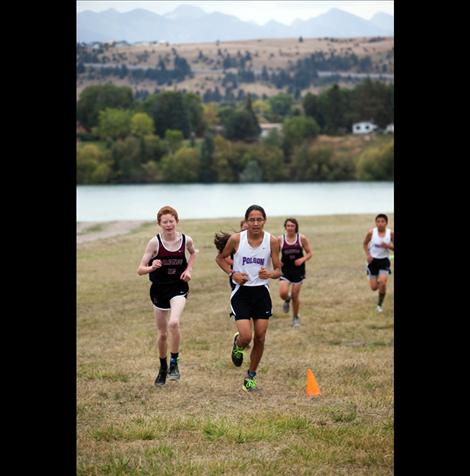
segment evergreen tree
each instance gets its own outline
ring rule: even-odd
[[[217,181],[217,174],[214,165],[214,153],[215,147],[213,138],[211,134],[207,134],[204,138],[201,149],[200,161],[201,165],[200,170],[200,178],[201,182],[206,183],[211,183]]]

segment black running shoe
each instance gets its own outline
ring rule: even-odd
[[[167,371],[168,370],[160,368],[159,372],[155,380],[155,386],[161,386],[165,384],[166,383]]]
[[[242,365],[243,361],[243,348],[239,347],[236,343],[237,337],[239,336],[239,332],[236,332],[234,336],[232,349],[231,356],[232,361],[235,366],[239,367]]]
[[[180,373],[178,368],[178,364],[179,358],[174,362],[170,360],[169,373],[168,371],[169,380],[175,381],[180,379]]]
[[[244,391],[249,392],[256,391],[257,389],[256,380],[255,382],[255,377],[251,377],[248,375],[247,375],[244,380],[244,382],[242,388]]]

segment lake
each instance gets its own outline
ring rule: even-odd
[[[394,182],[347,182],[317,183],[233,184],[175,184],[103,185],[77,186],[77,221],[155,220],[157,209],[165,205],[170,205],[177,209],[181,219],[233,217],[241,218],[248,207],[253,204],[261,205],[269,216],[284,216],[377,213],[394,213]]]

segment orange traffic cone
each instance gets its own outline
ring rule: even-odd
[[[314,374],[310,368],[308,368],[307,375],[307,383],[306,392],[307,396],[311,397],[315,397],[320,395],[320,390],[315,378]]]

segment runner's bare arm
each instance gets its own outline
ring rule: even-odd
[[[277,238],[271,235],[270,246],[271,244],[271,256],[273,268],[273,271],[269,273],[269,278],[276,279],[280,277],[281,273],[281,264],[279,256],[280,252],[280,246],[279,242]]]
[[[186,270],[181,274],[180,279],[184,280],[185,281],[189,281],[191,278],[191,274],[192,270],[196,257],[196,252],[192,238],[190,236],[186,235],[186,248],[190,254]]]
[[[303,257],[300,258],[295,261],[296,266],[299,266],[312,258],[312,253],[307,237],[301,233],[300,238],[301,246],[302,246],[306,253]]]
[[[149,241],[147,245],[143,256],[137,270],[137,275],[142,275],[147,274],[162,266],[160,260],[154,260],[151,266],[146,265],[150,259],[158,253],[158,243],[156,239],[152,237]]]
[[[369,230],[363,242],[363,248],[366,254],[367,259],[369,262],[372,261],[372,256],[370,255],[368,245],[372,238],[372,230],[373,229]]]
[[[395,232],[391,231],[391,243],[385,247],[387,248],[393,251],[394,251],[394,233]]]

